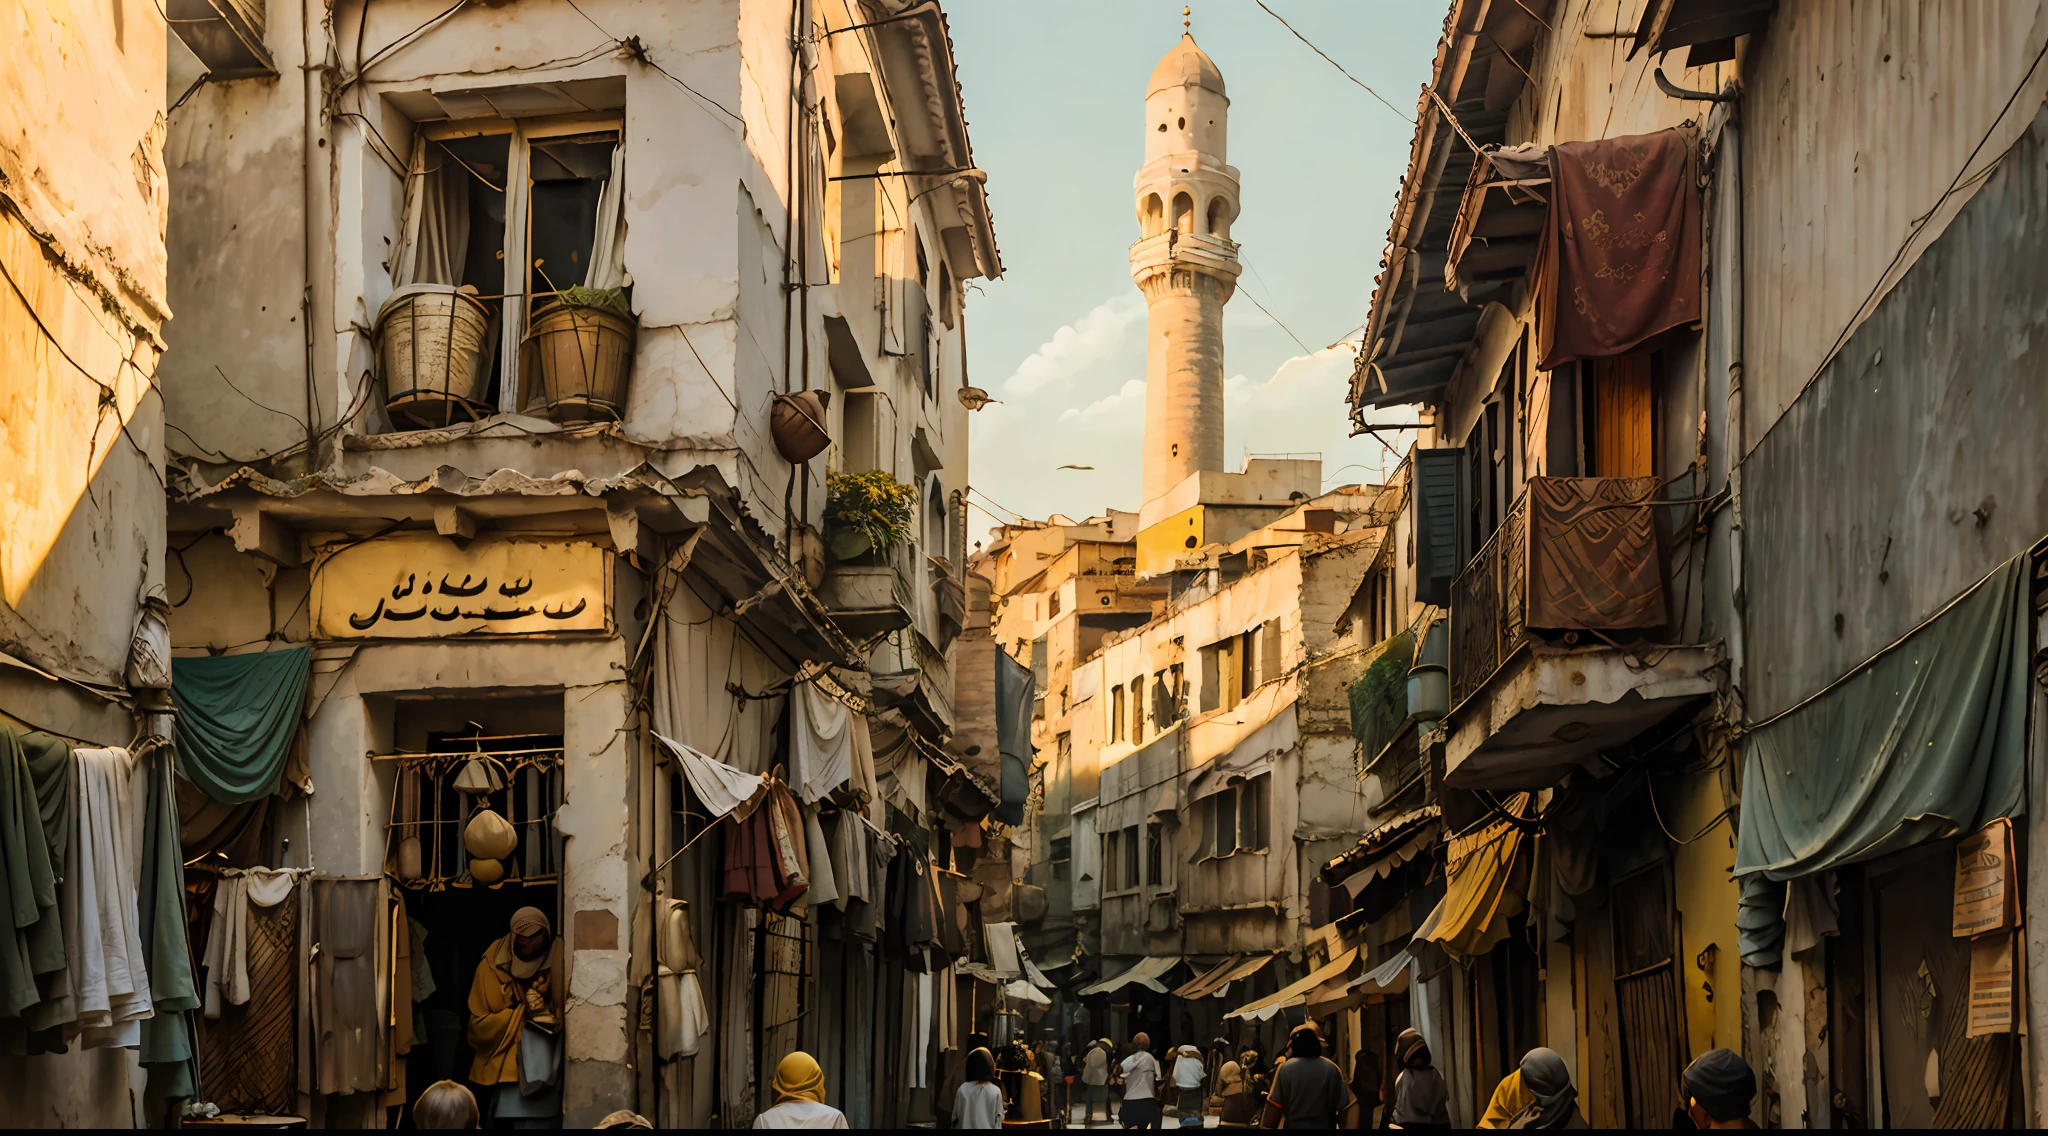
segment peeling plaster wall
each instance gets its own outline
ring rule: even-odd
[[[69,678],[120,687],[139,598],[163,581],[163,407],[152,388],[168,306],[165,287],[163,130],[165,25],[148,0],[0,4],[0,325],[0,651]],[[0,1061],[0,1127],[134,1127],[143,1122],[144,1076],[131,1049],[74,1050],[64,1055]],[[0,666],[0,720],[112,746],[130,741],[135,722],[124,709],[78,687]]]

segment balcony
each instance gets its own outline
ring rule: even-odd
[[[1554,784],[1571,766],[1624,746],[1640,733],[1715,689],[1710,670],[1720,659],[1712,646],[1668,646],[1654,642],[1668,621],[1665,576],[1652,501],[1657,483],[1655,478],[1533,478],[1500,527],[1453,581],[1451,601],[1451,707],[1445,756],[1445,784],[1457,788],[1532,789]]]

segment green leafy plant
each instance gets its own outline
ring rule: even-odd
[[[587,308],[606,307],[628,316],[632,315],[622,289],[595,289],[578,285],[559,291],[558,296],[566,306]]]
[[[917,493],[914,487],[899,483],[885,470],[872,470],[862,473],[833,474],[828,479],[828,494],[824,518],[828,527],[859,534],[877,554],[884,554],[911,536]]]
[[[1379,656],[1349,688],[1352,732],[1362,746],[1368,760],[1386,746],[1407,715],[1406,681],[1414,648],[1412,634],[1404,633],[1394,637],[1384,647]]]

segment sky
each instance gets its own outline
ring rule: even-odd
[[[946,5],[977,165],[985,170],[1005,276],[971,284],[966,307],[969,381],[999,400],[972,415],[973,540],[1000,519],[1138,509],[1145,381],[1145,305],[1130,277],[1128,247],[1137,235],[1132,181],[1143,156],[1145,79],[1181,35],[1181,0],[956,0]],[[1233,471],[1247,454],[1321,454],[1326,486],[1374,480],[1396,463],[1371,436],[1351,439],[1343,399],[1413,131],[1413,105],[1428,76],[1446,5],[1419,0],[1266,0],[1266,5],[1400,112],[1369,95],[1252,0],[1193,0],[1193,35],[1222,71],[1230,100],[1228,161],[1241,172],[1241,214],[1231,229],[1245,269],[1225,311],[1226,455]]]

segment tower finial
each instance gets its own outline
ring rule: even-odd
[[[1184,33],[1191,35],[1191,6],[1184,5],[1183,12]]]

